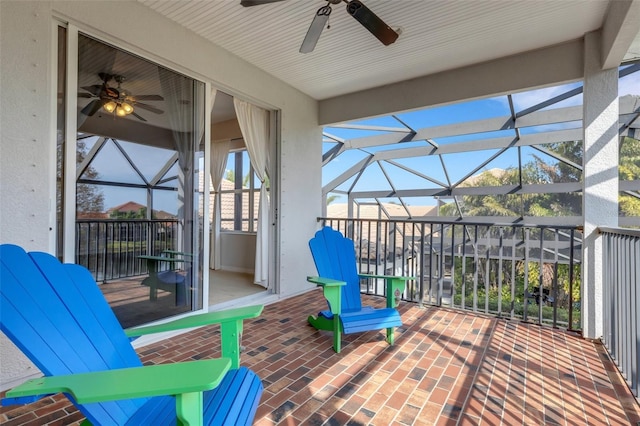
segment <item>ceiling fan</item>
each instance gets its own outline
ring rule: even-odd
[[[148,121],[134,111],[134,107],[138,107],[157,114],[162,114],[164,111],[149,105],[139,102],[140,100],[153,101],[161,101],[165,99],[159,95],[140,95],[134,96],[129,92],[122,88],[121,85],[125,80],[125,76],[105,73],[98,74],[103,83],[81,88],[89,93],[79,93],[77,97],[84,98],[95,98],[81,110],[81,113],[87,116],[92,116],[101,108],[108,112],[120,117],[124,117],[131,114],[142,121]],[[114,80],[117,84],[117,88],[110,86],[108,82]]]
[[[325,26],[326,26],[332,10],[331,5],[336,5],[342,2],[346,3],[346,11],[386,46],[395,42],[399,35],[399,33],[391,28],[368,8],[359,0],[327,0],[327,4],[318,9],[313,19],[306,35],[300,48],[300,53],[308,53],[313,51]],[[276,2],[284,0],[241,0],[241,5],[247,7],[254,6]]]

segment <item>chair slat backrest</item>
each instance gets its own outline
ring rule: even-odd
[[[327,226],[316,232],[314,238],[310,240],[309,244],[319,276],[344,281],[348,284],[342,287],[342,304],[343,312],[349,312],[358,311],[362,309],[358,275],[356,265],[355,247],[353,241],[345,237],[338,231]]]
[[[5,244],[0,246],[0,328],[29,359],[47,376],[141,366],[141,362],[124,333],[119,323],[89,272],[81,266],[61,263],[54,257],[45,253],[27,253],[18,246]],[[136,399],[96,404],[87,404],[77,407],[93,424],[123,424],[147,399]]]

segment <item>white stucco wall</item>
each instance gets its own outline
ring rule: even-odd
[[[30,2],[4,2],[0,4],[0,236],[0,243],[16,243],[30,250],[52,251],[53,243],[51,210],[55,203],[55,141],[54,134],[55,95],[53,86],[55,49],[52,44],[52,25],[54,16],[70,22],[86,32],[165,65],[209,81],[219,88],[264,107],[280,110],[280,193],[277,200],[280,257],[279,284],[281,295],[291,295],[310,287],[305,278],[314,268],[306,243],[316,228],[316,218],[321,213],[321,129],[317,123],[317,102],[278,80],[135,2]],[[33,373],[33,367],[2,337],[0,341],[0,390]]]
[[[224,232],[220,234],[221,245],[224,249],[220,252],[221,260],[221,269],[230,271],[248,273],[254,273],[255,269],[256,234],[229,232]]]
[[[49,216],[52,199],[51,184],[55,140],[51,131],[51,22],[48,6],[35,3],[1,2],[0,7],[0,233],[0,243],[13,243],[21,245],[28,250],[49,251],[51,237]],[[17,380],[37,374],[37,369],[2,335],[0,339],[0,388],[11,386]]]

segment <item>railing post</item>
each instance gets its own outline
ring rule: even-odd
[[[474,269],[473,274],[474,272],[473,287],[473,312],[477,312],[478,298],[477,294],[478,288],[478,276],[479,270],[478,266],[479,262],[478,243],[478,230],[479,226],[475,224],[474,237]]]
[[[108,247],[108,242],[106,229],[108,224],[104,223],[104,227],[103,248],[104,246],[103,253],[103,283],[107,283],[107,261],[108,253],[107,255]],[[100,224],[98,224],[98,227],[100,227]]]
[[[462,262],[461,269],[461,308],[466,310],[466,258],[467,226],[463,224],[462,229],[462,249],[461,258]]]
[[[524,272],[524,289],[523,312],[523,321],[527,322],[528,316],[528,302],[529,292],[528,288],[529,270],[529,251],[530,229],[526,227],[524,235],[525,234]]]
[[[424,278],[425,270],[424,266],[425,246],[425,224],[423,223],[421,224],[420,243],[420,251],[419,255],[420,261],[419,289],[419,306],[422,307],[424,306],[424,295],[425,297],[424,288]]]
[[[515,311],[516,289],[516,269],[517,247],[517,234],[516,229],[512,227],[512,243],[511,270],[511,295],[510,318],[513,319],[515,318]]]
[[[542,227],[538,229],[540,233],[539,254],[539,283],[537,300],[538,306],[538,324],[541,325],[542,323],[542,309],[544,289],[543,290],[544,268],[544,234],[545,228]]]
[[[635,337],[633,346],[635,349],[632,359],[633,367],[631,373],[632,390],[634,391],[636,398],[640,398],[640,314],[637,309],[633,309],[632,311],[634,319],[631,321],[635,326]],[[640,306],[640,262],[636,261],[640,258],[640,238],[636,238],[632,244],[631,257],[629,258],[636,260],[632,267],[634,271],[633,274],[632,296],[629,302],[636,307]]]
[[[574,270],[574,258],[575,244],[574,240],[575,236],[575,231],[571,228],[570,237],[570,251],[569,274],[569,307],[568,318],[569,324],[568,329],[573,331],[573,315],[574,305],[573,292]]]
[[[498,264],[498,305],[497,309],[498,311],[498,317],[502,317],[502,301],[503,267],[503,244],[504,228],[499,226],[499,241]]]

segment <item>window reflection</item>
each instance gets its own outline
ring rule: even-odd
[[[78,41],[78,125],[76,152],[76,260],[90,269],[123,326],[127,327],[202,308],[202,219],[197,213],[199,197],[197,184],[202,167],[196,159],[204,155],[200,151],[204,134],[204,84],[134,55],[81,34]]]

